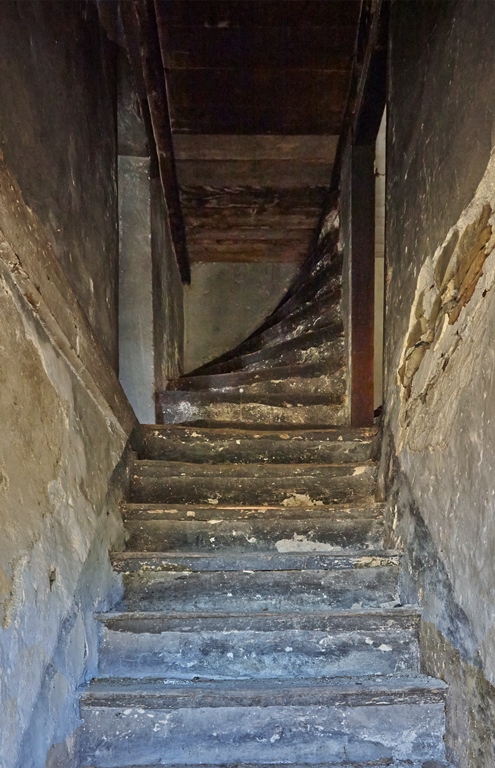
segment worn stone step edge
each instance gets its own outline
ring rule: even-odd
[[[111,560],[114,570],[119,573],[185,571],[203,572],[222,571],[238,572],[253,571],[280,571],[295,572],[313,570],[350,570],[380,567],[399,567],[401,554],[395,551],[387,552],[364,549],[351,554],[343,550],[329,554],[313,552],[290,553],[266,552],[240,553],[236,551],[232,553],[227,552],[201,553],[132,552],[112,553]]]
[[[173,390],[157,391],[156,396],[156,403],[158,408],[164,409],[171,406],[177,407],[181,404],[203,408],[225,405],[248,407],[249,406],[263,406],[277,408],[313,407],[318,406],[336,410],[340,407],[343,400],[343,393],[339,394],[335,400],[326,393],[318,394],[279,393],[275,394],[254,393],[246,392],[241,388],[230,388],[225,392],[217,389],[183,390]]]
[[[378,434],[376,427],[351,427],[347,425],[337,426],[327,426],[312,428],[307,428],[296,426],[284,430],[269,424],[243,428],[235,426],[229,427],[216,426],[208,428],[198,428],[181,425],[161,424],[143,424],[139,426],[143,434],[156,431],[172,436],[186,434],[191,436],[193,432],[197,433],[193,438],[213,436],[244,438],[250,439],[257,434],[264,436],[283,439],[280,433],[287,432],[296,439],[321,439],[350,441],[373,440]]]
[[[331,378],[343,375],[345,368],[340,360],[332,365],[328,363],[315,362],[297,365],[281,365],[255,371],[238,371],[216,374],[207,374],[189,375],[173,380],[169,383],[166,391],[196,391],[208,389],[220,389],[224,387],[240,387],[269,382],[273,380],[283,380],[298,378],[303,382],[309,379],[323,377]]]
[[[145,612],[133,611],[97,613],[94,617],[110,631],[160,634],[166,632],[196,633],[204,631],[261,632],[281,632],[287,630],[342,632],[407,631],[418,633],[422,614],[416,607],[408,606],[388,609],[343,610],[290,614],[270,613],[223,614],[195,613]]]
[[[290,480],[303,477],[309,479],[353,478],[364,477],[375,478],[377,469],[375,462],[371,461],[360,462],[315,464],[311,463],[297,464],[252,463],[248,464],[200,464],[192,462],[173,461],[160,459],[137,459],[131,462],[131,475],[138,479],[150,477],[163,476],[168,480],[172,478],[204,478],[221,477],[225,479],[244,479],[260,481],[277,479]]]
[[[438,760],[414,762],[410,760],[402,761],[390,760],[388,757],[381,760],[375,760],[363,762],[327,763],[280,763],[280,762],[265,764],[259,763],[240,763],[198,764],[179,764],[175,763],[171,764],[167,763],[139,765],[126,765],[118,766],[118,768],[165,768],[209,768],[327,768],[454,768],[453,764]],[[84,766],[81,768],[96,768],[93,766]]]
[[[307,332],[303,335],[292,339],[281,339],[267,348],[263,348],[257,351],[247,352],[215,364],[211,363],[206,371],[202,371],[201,375],[215,375],[243,370],[254,370],[261,367],[269,368],[275,365],[296,363],[299,361],[306,362],[306,357],[310,350],[317,350],[320,358],[343,359],[344,347],[344,337],[342,333],[327,333],[325,329]]]
[[[421,675],[395,675],[390,675],[343,678],[293,679],[234,680],[218,681],[204,678],[190,681],[152,678],[138,680],[130,678],[102,678],[93,680],[86,690],[82,691],[80,699],[82,709],[92,707],[141,707],[145,709],[157,709],[239,707],[274,707],[369,706],[434,702],[441,703],[445,701],[447,686],[442,681]]]
[[[312,520],[333,520],[341,522],[352,522],[364,520],[380,520],[387,506],[379,501],[364,505],[345,505],[281,506],[277,505],[267,506],[258,505],[244,506],[232,505],[164,504],[127,503],[120,506],[124,521],[151,521],[160,520],[164,522],[201,521],[208,522],[213,516],[227,522],[237,522],[255,520],[273,521],[284,520],[297,522],[301,521],[308,522]]]
[[[177,425],[150,425],[142,428],[137,441],[136,450],[140,459],[171,459],[196,462],[230,463],[234,461],[251,462],[267,460],[272,463],[309,463],[333,460],[339,463],[370,460],[375,453],[376,430],[353,431],[347,428],[340,429],[302,430],[291,425],[287,429],[269,430],[262,424],[260,429],[232,429],[192,427]]]

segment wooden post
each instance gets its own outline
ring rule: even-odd
[[[350,399],[351,421],[352,426],[368,426],[373,424],[374,406],[374,270],[375,248],[375,176],[374,171],[375,143],[353,145],[352,151],[351,198],[351,391]]]

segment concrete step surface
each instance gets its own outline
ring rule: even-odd
[[[82,762],[104,768],[113,768],[125,762],[138,764],[144,759],[159,763],[211,763],[216,765],[237,762],[241,753],[245,762],[268,763],[281,762],[341,765],[345,761],[362,762],[387,759],[402,760],[413,754],[417,760],[445,759],[443,744],[445,685],[422,676],[395,676],[278,680],[199,681],[106,679],[93,681],[81,698],[81,710],[84,720],[81,736]]]
[[[397,761],[391,758],[384,758],[384,759],[362,762],[345,763],[333,764],[332,768],[335,768],[336,764],[340,768],[455,768],[452,764],[442,760],[438,760],[414,761],[416,760]],[[314,764],[306,763],[281,763],[259,764],[231,763],[220,766],[211,764],[191,765],[177,764],[171,765],[163,763],[150,765],[119,766],[116,768],[163,768],[163,765],[168,765],[168,768],[313,768]],[[330,768],[330,763],[319,763],[320,768]],[[93,766],[85,766],[82,768],[96,768]]]
[[[103,630],[99,664],[99,677],[171,677],[185,679],[204,677],[211,679],[238,678],[242,679],[347,676],[365,674],[371,669],[377,674],[390,674],[397,672],[419,673],[418,614],[414,610],[397,608],[384,611],[350,611],[307,614],[275,614],[211,615],[132,612],[99,615]]]
[[[399,567],[396,563],[383,565],[381,559],[376,562],[372,558],[364,561],[365,567],[358,566],[327,570],[254,570],[247,568],[240,570],[183,571],[151,570],[147,568],[123,574],[124,594],[117,610],[160,610],[216,612],[299,611],[384,607],[394,607],[398,602],[398,585]],[[246,561],[241,561],[241,565],[249,565]]]
[[[150,460],[137,460],[131,465],[131,498],[133,502],[155,503],[166,502],[181,504],[207,503],[213,506],[226,504],[300,506],[314,506],[344,503],[368,503],[373,500],[376,492],[376,468],[372,463],[356,464],[328,464],[324,465],[300,464],[295,465],[265,464],[212,465]]]
[[[400,566],[400,552],[369,549],[365,550],[343,550],[337,549],[331,552],[292,551],[282,552],[265,552],[253,551],[249,552],[223,551],[201,552],[146,552],[126,551],[112,554],[112,563],[116,572],[126,574],[137,572],[218,572],[297,571],[362,569],[366,568]]]
[[[191,428],[178,425],[144,425],[142,429],[140,444],[140,458],[206,463],[328,463],[365,462],[371,459],[376,432],[372,429],[354,429],[347,427],[339,429],[301,430],[293,429],[289,431],[258,429]]]
[[[156,411],[158,423],[212,426],[216,424],[259,425],[264,424],[287,427],[295,425],[313,427],[342,425],[346,424],[348,416],[346,405],[341,403],[332,404],[326,395],[306,395],[302,397],[280,394],[249,396],[239,392],[228,394],[199,391],[192,392],[166,391],[157,394]]]
[[[331,507],[329,516],[295,515],[295,509],[290,517],[258,517],[224,518],[221,509],[210,508],[208,517],[202,519],[192,515],[181,519],[157,509],[146,513],[140,507],[126,514],[127,549],[140,552],[177,551],[191,551],[196,550],[205,552],[223,550],[250,551],[277,551],[281,552],[298,551],[318,552],[331,551],[337,548],[378,548],[382,542],[383,527],[381,519],[355,516],[352,512],[332,514]]]

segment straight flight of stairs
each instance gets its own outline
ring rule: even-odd
[[[80,766],[102,768],[209,766],[324,768],[438,768],[446,766],[443,741],[445,684],[421,674],[418,634],[420,617],[415,607],[399,605],[400,553],[383,549],[382,506],[375,501],[375,466],[372,460],[374,431],[337,427],[305,428],[218,424],[213,426],[161,425],[146,426],[132,471],[132,495],[124,512],[127,537],[127,550],[113,554],[113,563],[123,582],[123,597],[113,612],[100,615],[101,639],[98,676],[81,694]]]

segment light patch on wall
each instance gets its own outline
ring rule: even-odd
[[[486,296],[495,283],[495,260],[491,255],[495,247],[495,153],[493,153],[486,171],[473,199],[432,256],[427,257],[419,274],[407,332],[398,369],[398,380],[401,396],[399,419],[399,450],[406,444],[413,450],[418,451],[435,446],[443,448],[447,445],[455,416],[454,403],[458,401],[460,393],[469,383],[475,362],[473,356],[482,346],[483,322],[489,302]]]

